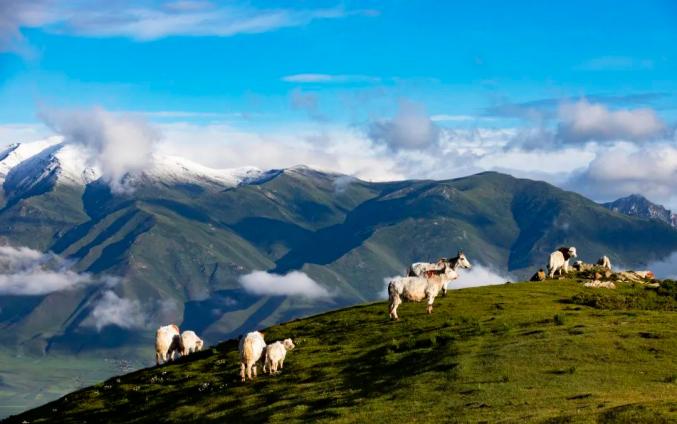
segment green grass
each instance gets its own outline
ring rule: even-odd
[[[267,342],[293,336],[298,347],[289,354],[281,375],[260,377],[253,383],[240,384],[238,374],[237,341],[231,340],[169,365],[141,370],[74,393],[18,417],[12,417],[7,422],[107,422],[284,422],[297,421],[334,422],[593,422],[659,423],[677,420],[677,312],[663,310],[598,308],[570,302],[577,294],[594,292],[571,280],[541,283],[524,283],[459,290],[437,300],[433,315],[426,315],[424,304],[402,304],[399,322],[390,322],[384,302],[349,308],[275,326],[266,331]],[[644,295],[644,289],[638,286],[607,293],[612,296]]]

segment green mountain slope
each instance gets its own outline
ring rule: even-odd
[[[379,299],[383,293],[385,277],[401,274],[409,263],[451,255],[463,248],[471,261],[523,279],[543,265],[554,246],[575,245],[582,259],[591,262],[606,253],[617,266],[639,267],[677,251],[677,231],[665,224],[615,213],[581,196],[544,183],[491,172],[445,181],[404,181],[388,183],[372,183],[299,167],[271,173],[259,182],[224,188],[208,185],[139,180],[133,193],[114,193],[99,179],[81,187],[57,183],[23,191],[6,186],[9,200],[0,212],[0,237],[8,244],[55,252],[74,263],[74,270],[120,279],[113,288],[99,284],[37,296],[0,295],[0,323],[6,342],[0,349],[0,357],[11,361],[23,355],[37,360],[46,355],[59,361],[76,355],[86,361],[95,358],[132,361],[135,367],[151,364],[154,327],[173,321],[185,329],[194,329],[210,343],[231,338],[249,330],[332,309]],[[295,297],[254,295],[243,290],[238,278],[256,269],[280,273],[300,269],[335,295],[329,302]],[[91,316],[94,306],[109,288],[121,298],[138,303],[144,312],[143,328],[94,327]],[[1,396],[20,393],[27,406],[43,401],[43,391],[58,393],[39,366],[21,376],[0,370]],[[82,381],[91,382],[102,374],[88,373]]]
[[[422,304],[403,304],[400,322],[388,321],[385,302],[340,310],[271,327],[265,331],[267,342],[293,336],[298,348],[288,353],[283,372],[277,376],[262,375],[255,382],[239,383],[237,341],[230,340],[171,364],[137,371],[67,395],[58,400],[5,421],[9,423],[70,422],[368,422],[535,422],[668,423],[677,420],[677,363],[673,360],[677,343],[677,285],[666,281],[660,291],[622,284],[616,291],[583,288],[579,282],[563,281],[541,283],[524,283],[457,290],[438,300],[433,315],[426,315]]]

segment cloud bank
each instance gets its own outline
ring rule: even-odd
[[[72,264],[57,255],[50,253],[44,253],[25,247],[0,246],[0,295],[25,295],[29,296],[44,295],[59,291],[68,290],[100,282],[89,274],[76,272],[70,269]]]
[[[607,150],[598,151],[592,161],[580,171],[574,174],[565,186],[593,198],[607,201],[633,193],[640,193],[650,198],[661,199],[661,203],[674,208],[677,203],[677,146],[674,142],[665,142],[640,146],[630,143],[615,143]]]
[[[648,265],[647,269],[653,271],[657,278],[662,279],[670,279],[677,280],[677,252],[673,252],[672,254],[663,260],[654,262]]]
[[[454,280],[449,286],[450,289],[457,289],[471,287],[476,287],[490,285],[503,284],[507,281],[513,280],[510,276],[498,274],[498,273],[484,266],[475,264],[470,271],[460,270],[458,279]]]
[[[606,141],[625,140],[642,141],[656,138],[664,134],[666,126],[653,110],[649,108],[610,110],[602,104],[593,104],[584,99],[574,103],[566,103],[561,105],[559,112],[560,123],[558,129],[558,138],[564,143],[582,143],[590,141]]]
[[[303,272],[297,271],[292,271],[284,275],[275,274],[262,271],[254,271],[240,277],[239,281],[242,286],[247,292],[258,295],[279,296],[297,296],[312,299],[328,299],[332,297],[328,290],[320,285]]]
[[[46,125],[64,138],[64,143],[78,145],[84,147],[92,165],[100,169],[103,177],[115,192],[125,192],[131,188],[125,184],[124,178],[127,174],[140,171],[150,166],[154,146],[160,139],[160,133],[144,121],[140,116],[124,114],[114,114],[99,108],[95,108],[87,110],[46,110],[42,112],[42,118]]]

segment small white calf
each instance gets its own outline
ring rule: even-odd
[[[556,251],[551,253],[549,258],[548,267],[548,274],[549,278],[554,278],[555,272],[559,272],[560,276],[563,272],[568,274],[569,268],[569,258],[576,258],[577,256],[576,248],[572,246],[568,248],[564,247],[560,248]]]
[[[606,256],[602,256],[597,262],[597,265],[601,266],[602,268],[610,270],[612,269],[611,264],[609,257],[605,255]]]
[[[271,374],[278,373],[278,368],[282,370],[287,351],[296,348],[292,340],[288,338],[281,342],[279,341],[271,344],[266,347],[266,355],[263,370],[265,374],[266,370]]]
[[[158,328],[156,335],[156,340],[155,344],[156,352],[156,364],[158,365],[174,359],[174,354],[180,355],[183,350],[183,345],[178,325],[173,324],[172,324]]]
[[[191,331],[184,331],[181,335],[182,342],[183,346],[182,355],[184,356],[189,354],[195,352],[202,350],[203,346],[203,340],[198,337],[195,332]]]
[[[241,366],[240,373],[242,383],[246,380],[245,376],[251,380],[257,375],[256,364],[261,358],[266,345],[263,333],[256,331],[249,333],[240,339],[239,348]]]

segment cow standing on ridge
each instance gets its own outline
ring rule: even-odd
[[[560,276],[564,271],[565,275],[569,270],[569,258],[576,258],[577,256],[576,248],[572,246],[573,247],[561,247],[556,251],[551,253],[549,258],[548,267],[548,278],[554,278],[555,272],[558,272]]]
[[[433,272],[433,274],[439,274],[443,272],[447,264],[450,264],[452,270],[456,272],[456,276],[457,277],[445,281],[442,287],[442,292],[445,297],[448,290],[448,284],[454,279],[458,278],[458,274],[457,271],[459,268],[470,269],[471,265],[467,259],[463,251],[459,251],[456,257],[450,259],[442,258],[435,263],[419,262],[411,264],[407,270],[406,274],[410,277],[425,277],[426,273]]]
[[[391,280],[388,285],[389,305],[389,314],[392,319],[398,320],[397,309],[403,300],[419,302],[427,298],[427,313],[432,314],[434,299],[448,282],[458,278],[458,275],[449,262],[445,262],[444,268],[440,270],[434,270],[426,271],[422,277],[396,277]],[[470,262],[466,262],[469,268]]]

